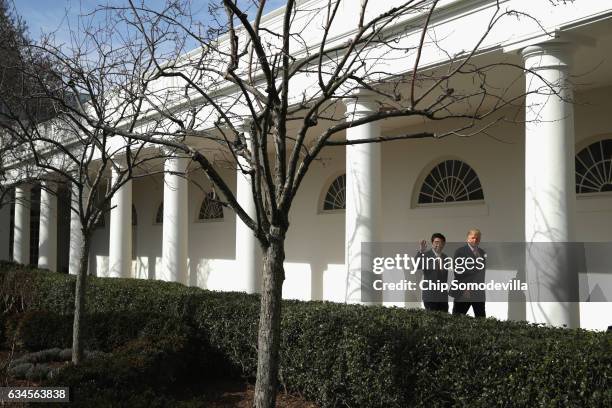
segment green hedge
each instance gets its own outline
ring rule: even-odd
[[[524,407],[541,406],[612,406],[611,368],[612,364],[612,335],[581,330],[546,328],[522,323],[480,319],[414,310],[317,302],[283,301],[280,380],[288,390],[300,393],[324,407],[343,406],[375,407],[510,406]],[[211,292],[166,282],[128,279],[92,279],[89,286],[88,309],[90,313],[159,311],[192,326],[201,339],[247,376],[254,377],[256,369],[256,338],[259,304],[258,295]],[[13,271],[9,264],[0,275],[3,302],[15,311],[42,309],[68,314],[72,311],[74,278],[70,276],[27,270]]]
[[[146,312],[137,312],[129,311],[120,313],[116,312],[94,313],[85,316],[83,323],[82,341],[86,350],[92,350],[110,352],[134,339],[145,337],[162,336],[176,336],[193,337],[192,328],[183,321],[175,319],[171,316]],[[72,339],[73,315],[59,314],[45,310],[31,310],[11,318],[16,322],[9,325],[15,333],[16,346],[32,351],[36,351],[51,348],[71,348]]]

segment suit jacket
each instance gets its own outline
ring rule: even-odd
[[[475,255],[470,246],[467,244],[455,250],[454,259],[454,278],[459,284],[466,283],[485,283],[486,261],[486,252],[481,248],[477,248],[478,255]],[[485,290],[451,290],[449,294],[457,300],[476,302],[485,302]],[[469,268],[465,266],[465,260],[469,258],[474,258],[473,264]],[[476,262],[476,258],[482,258],[482,263],[484,263],[484,267],[480,268]],[[463,273],[457,273],[458,265],[461,265],[464,269]]]
[[[443,253],[440,254],[441,259],[437,261],[437,257],[432,248],[422,254],[423,258],[423,280],[438,283],[448,283],[448,270],[443,268],[444,260],[449,257]],[[448,302],[448,295],[446,291],[442,292],[438,290],[422,290],[422,300],[425,302]],[[420,251],[416,256],[421,256]]]

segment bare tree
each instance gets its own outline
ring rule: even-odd
[[[500,112],[523,100],[525,92],[513,92],[491,80],[491,74],[499,69],[521,78],[525,68],[506,62],[479,62],[475,60],[500,19],[521,17],[521,13],[503,8],[494,2],[476,38],[466,39],[464,50],[447,50],[447,38],[441,38],[433,22],[438,14],[438,1],[390,1],[391,5],[381,3],[337,1],[304,2],[288,0],[280,16],[264,20],[265,0],[244,1],[220,0],[209,7],[210,22],[201,25],[189,2],[169,1],[164,8],[154,10],[129,0],[127,5],[103,8],[97,12],[114,13],[111,36],[108,31],[90,33],[97,43],[126,53],[126,61],[113,67],[124,80],[96,76],[101,88],[90,92],[92,109],[66,110],[75,128],[84,133],[99,133],[126,141],[125,154],[129,156],[135,141],[173,149],[197,162],[219,192],[222,199],[255,234],[263,251],[263,279],[258,338],[258,358],[255,406],[272,407],[275,403],[279,362],[281,299],[284,276],[285,242],[293,200],[310,168],[326,147],[422,138],[443,138],[450,135],[465,136],[485,131],[503,118]],[[424,131],[385,136],[346,139],[341,136],[348,129],[387,119],[410,117],[449,123],[444,132]],[[256,215],[248,215],[217,168],[219,156],[250,178]],[[70,71],[63,76],[84,82],[78,88],[71,79],[64,83],[76,95],[92,86],[90,78],[101,69],[65,57],[58,49],[46,49]],[[345,113],[341,100],[358,101],[366,92],[376,107],[360,115],[351,108]],[[421,61],[426,53],[444,56],[444,65]],[[203,143],[214,148],[203,151],[194,147]]]
[[[86,295],[89,253],[93,232],[110,207],[111,199],[120,188],[137,176],[137,169],[146,165],[153,155],[144,151],[145,143],[128,137],[119,136],[108,129],[119,128],[132,130],[140,117],[134,114],[143,97],[123,101],[119,104],[113,103],[121,96],[116,94],[116,89],[129,89],[132,95],[140,95],[147,85],[141,82],[124,85],[124,81],[131,81],[141,74],[124,70],[144,68],[125,49],[110,47],[111,41],[103,35],[112,35],[104,23],[96,25],[80,25],[82,32],[72,31],[72,44],[55,44],[51,35],[36,43],[24,44],[20,50],[20,63],[11,62],[11,67],[1,66],[15,73],[21,84],[29,84],[16,92],[13,87],[0,87],[3,108],[0,114],[0,127],[3,139],[2,150],[6,173],[3,191],[24,181],[51,182],[69,182],[72,186],[71,211],[78,216],[82,240],[78,260],[73,331],[72,362],[79,365],[83,358],[83,345],[81,335],[86,309]],[[134,61],[134,65],[125,64],[126,59]]]

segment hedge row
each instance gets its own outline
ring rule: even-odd
[[[85,317],[81,339],[85,349],[106,352],[110,352],[134,339],[152,337],[181,336],[188,338],[194,337],[192,328],[180,320],[176,320],[169,316],[147,312],[130,312],[119,313],[115,312],[95,313],[89,314]],[[60,314],[44,310],[31,310],[15,316],[7,321],[7,338],[16,340],[15,346],[31,351],[37,351],[50,348],[70,348],[72,344],[73,315]]]
[[[502,322],[492,319],[479,319],[413,310],[316,302],[283,301],[280,380],[288,390],[300,393],[323,407],[346,406],[373,407],[500,406],[612,406],[611,368],[612,364],[612,335],[587,331],[547,328],[516,322]],[[254,377],[256,369],[256,336],[259,306],[259,296],[240,293],[217,293],[165,282],[124,279],[92,279],[89,286],[88,308],[91,313],[159,312],[184,322],[194,329],[197,335],[247,376]],[[67,314],[72,312],[74,277],[25,269],[17,270],[11,265],[0,265],[0,288],[4,310],[18,311],[41,309]]]

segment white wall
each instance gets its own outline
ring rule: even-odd
[[[235,216],[232,210],[224,208],[224,220],[214,220],[198,221],[197,218],[204,195],[211,190],[211,184],[200,170],[190,174],[189,197],[189,285],[198,286],[212,290],[242,290],[243,284],[239,278],[240,272],[235,269]],[[221,176],[226,180],[235,194],[236,178],[234,170],[219,169]]]

